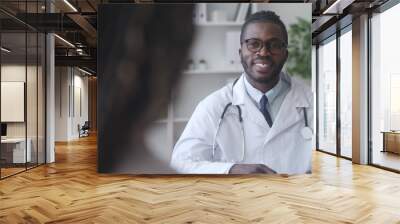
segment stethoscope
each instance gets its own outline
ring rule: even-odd
[[[222,113],[218,121],[217,127],[214,136],[212,147],[212,158],[214,161],[216,149],[216,140],[222,124],[222,122],[226,113],[229,108],[229,107],[233,106],[237,108],[238,114],[238,119],[241,127],[242,139],[242,157],[241,161],[245,160],[244,159],[245,153],[245,135],[243,122],[242,111],[239,105],[233,105],[231,101],[230,103],[226,104]],[[312,129],[309,127],[307,115],[306,107],[302,107],[304,117],[305,125],[300,131],[302,136],[305,140],[309,140],[312,139],[313,135]],[[233,82],[231,92],[233,97],[233,88],[239,78]]]

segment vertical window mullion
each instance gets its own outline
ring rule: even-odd
[[[25,170],[27,170],[27,151],[28,147],[27,134],[28,130],[27,107],[27,99],[28,93],[27,95],[28,84],[27,86],[28,76],[27,74],[28,72],[28,28],[27,23],[25,23],[25,85],[24,92],[25,90],[24,97],[25,95],[24,106],[24,110],[25,130]],[[25,2],[25,21],[27,21],[27,0]]]
[[[1,71],[2,65],[2,59],[1,55],[2,55],[0,51],[0,124],[2,123],[1,120],[1,109],[2,111],[1,104],[1,85],[2,75]],[[0,23],[0,48],[2,45],[2,23]],[[0,179],[2,179],[2,171],[1,173],[2,168],[1,161],[0,164]],[[2,152],[2,148],[0,143],[0,158],[2,158],[1,156]]]
[[[36,80],[36,166],[40,165],[39,164],[39,68],[39,30],[37,30],[36,35]],[[39,0],[37,0],[36,3],[36,12],[38,15],[39,11]]]
[[[337,27],[336,38],[336,152],[337,156],[341,157],[341,125],[340,112],[341,112],[340,108],[340,104],[341,96],[340,98],[341,90],[340,92],[341,76],[340,55],[340,39],[341,33],[339,29]]]
[[[319,105],[320,107],[319,102],[319,44],[317,44],[316,47],[316,126],[315,124],[316,130],[316,149],[319,149]]]

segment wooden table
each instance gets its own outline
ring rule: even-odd
[[[16,163],[14,164],[21,163],[30,162],[31,160],[31,145],[32,143],[30,138],[24,139],[26,138],[7,138],[5,139],[1,139],[2,151],[1,156],[4,161],[5,159],[5,163]],[[26,143],[27,140],[27,147],[25,147]]]
[[[383,151],[381,152],[390,152],[398,154],[400,154],[400,131],[384,131],[380,133],[383,133]]]

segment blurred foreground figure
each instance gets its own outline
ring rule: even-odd
[[[194,30],[192,22],[193,5],[155,4],[111,4],[99,6],[98,28],[99,32],[98,43],[98,76],[99,90],[98,121],[99,125],[98,142],[98,172],[131,173],[173,173],[168,165],[158,160],[146,147],[144,143],[145,131],[150,123],[161,116],[160,112],[166,109],[171,98],[171,92],[181,76],[185,60],[191,45]]]

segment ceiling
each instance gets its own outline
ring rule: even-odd
[[[339,29],[339,30],[351,24],[353,18],[365,13],[372,12],[377,8],[389,0],[321,0],[312,0],[307,2],[313,2],[313,17],[312,30],[313,44],[316,44],[327,38],[333,34]]]
[[[34,57],[38,45],[34,39],[37,31],[42,32],[53,32],[58,35],[55,39],[55,43],[56,65],[62,65],[79,66],[91,71],[96,71],[96,53],[97,7],[99,4],[109,2],[102,0],[48,0],[47,6],[45,0],[33,1],[1,0],[0,5],[0,15],[2,35],[2,46],[13,50],[9,53],[2,52],[3,60],[16,61],[23,59],[26,55],[28,59]],[[35,35],[28,34],[25,39],[25,29],[29,32],[35,32]],[[43,46],[39,44],[40,49]],[[67,40],[70,44],[66,43]]]
[[[106,3],[116,3],[127,2],[134,3],[136,1],[131,0],[47,0],[50,4],[46,5],[46,0],[23,1],[19,0],[0,0],[0,16],[2,35],[2,44],[14,49],[14,54],[26,54],[24,49],[25,43],[24,33],[26,28],[28,31],[51,32],[55,32],[60,38],[55,38],[56,52],[56,65],[82,66],[96,72],[97,8],[99,4]],[[337,21],[347,16],[353,16],[379,6],[388,0],[300,0],[272,1],[252,1],[259,2],[312,3],[313,22],[312,27],[313,39],[321,38],[328,29],[336,24]],[[35,51],[36,45],[28,40],[29,44],[27,50],[28,54]],[[135,0],[138,2],[166,2],[161,0],[150,1],[148,0]],[[67,40],[70,44],[67,43],[61,39]]]

